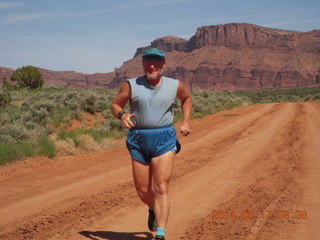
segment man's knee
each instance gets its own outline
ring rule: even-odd
[[[169,183],[168,181],[163,181],[159,183],[154,185],[155,194],[158,195],[166,195],[168,193]]]
[[[151,194],[152,196],[152,192],[151,189],[148,189],[140,187],[136,187],[136,191],[138,195],[141,200],[147,200],[150,196]]]

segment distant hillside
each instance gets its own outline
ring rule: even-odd
[[[39,68],[43,75],[45,80],[45,85],[54,85],[67,87],[78,88],[87,88],[91,86],[101,86],[106,87],[108,82],[113,78],[114,74],[112,73],[101,73],[89,74],[81,73],[73,71],[55,71],[44,69]],[[0,67],[0,83],[3,77],[10,78],[14,70],[13,68]]]
[[[141,58],[143,51],[151,47],[156,47],[165,51],[167,55],[167,65],[164,75],[182,80],[192,88],[209,89],[253,89],[320,84],[320,29],[309,32],[297,32],[284,30],[272,29],[250,24],[236,23],[222,25],[206,26],[198,28],[195,34],[188,40],[171,36],[167,36],[156,39],[149,46],[138,48],[133,58],[125,63],[113,72],[104,74],[84,74],[73,72],[55,72],[42,69],[48,85],[59,85],[73,87],[103,86],[113,88],[117,87],[127,79],[142,75]],[[11,71],[0,68],[0,77]]]

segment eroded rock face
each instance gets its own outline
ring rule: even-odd
[[[152,41],[151,45],[147,47],[138,48],[134,57],[138,56],[143,54],[144,51],[150,48],[155,47],[160,49],[166,52],[178,51],[187,52],[188,50],[188,41],[184,39],[171,36],[164,36],[166,37],[159,38]]]
[[[320,30],[315,30],[308,32],[300,32],[272,29],[250,24],[236,23],[222,25],[206,26],[198,28],[194,36],[187,40],[181,38],[170,36],[161,37],[152,41],[150,46],[138,48],[133,58],[123,63],[121,67],[110,73],[84,74],[70,71],[58,72],[41,69],[47,85],[60,85],[68,87],[83,87],[98,86],[116,88],[128,79],[142,75],[141,57],[144,51],[152,47],[156,47],[166,52],[167,60],[167,65],[164,72],[165,76],[176,78],[185,82],[190,88],[213,89],[251,89],[320,84]],[[0,68],[0,76],[8,76],[11,70]]]
[[[171,77],[178,79],[187,79],[186,83],[192,88],[207,89],[228,89],[232,90],[241,89],[273,88],[291,86],[299,86],[315,84],[320,84],[320,75],[317,76],[318,82],[315,81],[312,75],[302,76],[298,71],[280,71],[278,72],[266,70],[260,70],[254,69],[250,72],[242,71],[237,68],[224,68],[224,69],[204,67],[199,67],[193,71],[180,67],[171,73]]]
[[[188,45],[189,51],[207,46],[223,46],[233,48],[244,48],[248,47],[259,48],[264,48],[286,50],[299,49],[306,52],[320,52],[320,30],[315,30],[311,32],[305,33],[294,32],[279,30],[275,30],[248,24],[239,24],[235,23],[231,24],[210,26],[198,28],[196,34],[189,40]]]
[[[236,23],[222,25],[208,26],[198,28],[194,36],[191,37],[189,41],[173,37],[165,37],[154,40],[151,45],[146,47],[137,49],[135,58],[139,58],[145,50],[151,47],[156,47],[165,51],[167,55],[168,68],[164,75],[182,80],[191,88],[214,89],[247,89],[270,88],[286,86],[294,86],[315,84],[319,84],[320,48],[320,29],[305,33],[265,28],[256,25]],[[130,72],[125,65],[123,67],[127,69],[128,76],[133,77]]]

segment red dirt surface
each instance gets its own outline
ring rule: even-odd
[[[299,103],[259,104],[235,109],[193,121],[192,135],[188,137],[179,136],[183,150],[176,156],[174,173],[171,184],[171,211],[168,227],[168,239],[213,240],[254,239],[269,240],[267,239],[314,240],[319,239],[320,203],[320,101]],[[125,148],[124,139],[121,147],[93,154],[62,157],[51,160],[42,158],[30,159],[0,167],[0,240],[36,239],[57,240],[63,239],[80,240],[90,239],[127,240],[152,240],[152,235],[147,228],[147,208],[139,201],[134,189],[129,154]]]

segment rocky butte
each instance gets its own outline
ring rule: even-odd
[[[103,74],[84,74],[72,72],[55,72],[47,70],[43,70],[48,85],[59,85],[73,87],[103,86],[113,88],[117,87],[127,79],[143,74],[141,64],[141,54],[150,47],[156,47],[165,51],[167,56],[167,64],[164,75],[184,81],[190,88],[211,89],[227,89],[231,90],[269,88],[320,84],[320,29],[307,32],[298,32],[285,30],[273,29],[250,24],[238,23],[231,23],[222,25],[206,26],[198,28],[195,34],[188,40],[171,36],[167,36],[156,39],[149,46],[138,48],[133,58],[111,73]],[[0,76],[4,74],[0,71]]]

